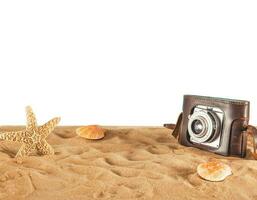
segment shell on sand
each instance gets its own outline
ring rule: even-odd
[[[197,174],[198,172],[199,176],[206,180],[211,181],[222,181],[228,176],[232,174],[232,170],[231,170],[230,166],[227,165],[223,163],[216,161],[212,161],[204,163],[198,165],[197,170]]]
[[[97,125],[88,125],[90,126],[86,126],[80,127],[76,129],[76,133],[81,137],[88,139],[94,139],[92,140],[101,139],[105,136],[105,129],[104,129],[101,127]]]

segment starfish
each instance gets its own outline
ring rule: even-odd
[[[29,155],[35,150],[40,153],[38,154],[45,155],[53,155],[54,153],[54,149],[47,143],[46,138],[54,129],[57,124],[59,123],[60,119],[59,117],[54,118],[43,125],[38,127],[35,115],[31,107],[27,105],[26,110],[26,114],[27,122],[26,129],[24,130],[19,131],[3,132],[0,133],[0,139],[10,141],[18,142],[22,144],[22,145],[17,154],[16,153],[16,157],[20,157],[24,156]]]

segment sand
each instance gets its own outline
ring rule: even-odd
[[[18,143],[0,141],[0,199],[18,200],[23,199],[49,199],[68,200],[93,199],[154,199],[158,200],[179,199],[226,199],[230,200],[257,199],[257,161],[251,159],[250,153],[246,159],[224,157],[200,150],[179,145],[175,139],[171,137],[170,130],[159,127],[152,128],[128,127],[109,127],[104,139],[97,141],[91,141],[78,137],[75,133],[75,127],[58,127],[46,140],[55,148],[55,156],[35,156],[25,157],[22,164],[18,164],[14,157],[20,146]],[[196,169],[199,164],[213,159],[217,159],[231,166],[233,173],[222,182],[209,182],[202,179],[197,175]],[[1,127],[1,131],[6,130],[17,130],[22,127]]]

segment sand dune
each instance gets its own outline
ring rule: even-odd
[[[170,130],[163,128],[151,128],[107,127],[108,130],[104,139],[97,141],[89,141],[79,137],[75,133],[75,127],[59,127],[46,139],[55,148],[55,156],[32,156],[24,158],[22,164],[18,164],[13,157],[19,149],[19,144],[4,141],[0,141],[0,199],[18,200],[23,199],[58,199],[62,200],[71,199],[142,199],[210,199],[234,199],[257,199],[257,163],[248,155],[247,159],[227,158],[192,148],[182,147],[170,134]],[[196,172],[197,165],[212,159],[218,159],[231,166],[234,175],[228,177],[225,181],[213,183],[201,179]],[[19,129],[22,127],[1,127],[1,130]]]

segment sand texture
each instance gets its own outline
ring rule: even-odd
[[[257,199],[257,162],[249,156],[245,159],[224,157],[200,150],[179,145],[171,135],[169,130],[164,128],[116,127],[107,127],[106,138],[96,141],[90,141],[80,137],[75,134],[76,127],[59,127],[46,139],[55,149],[55,156],[35,156],[25,157],[22,164],[17,163],[14,157],[20,147],[19,143],[0,141],[0,199],[18,200],[22,199],[37,200],[46,199],[51,200],[56,199],[60,200],[111,199],[154,199],[159,200],[184,199],[213,199],[232,200]],[[197,175],[196,169],[199,164],[213,159],[217,159],[231,166],[233,174],[221,182],[209,182],[202,179]],[[18,130],[22,127],[1,127],[0,130]]]

